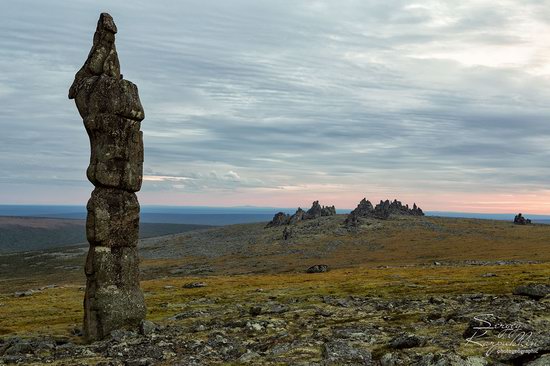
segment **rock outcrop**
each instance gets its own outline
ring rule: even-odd
[[[423,211],[414,203],[411,209],[408,204],[404,205],[398,200],[390,201],[388,200],[382,201],[374,207],[371,202],[365,198],[363,198],[358,205],[348,216],[345,221],[345,225],[349,227],[357,226],[359,222],[359,218],[372,218],[386,220],[392,215],[399,215],[422,216],[424,215]]]
[[[298,208],[296,212],[292,216],[281,212],[276,213],[273,218],[266,226],[266,228],[272,227],[276,227],[286,225],[290,225],[305,220],[315,219],[324,216],[329,216],[336,215],[336,211],[335,206],[321,206],[318,201],[314,201],[311,208],[307,211],[305,211],[301,208]]]
[[[135,84],[123,79],[115,46],[116,25],[109,14],[101,13],[93,41],[93,46],[83,66],[77,73],[69,92],[69,99],[74,99],[90,139],[91,155],[86,177],[96,186],[87,205],[86,235],[90,245],[85,267],[87,282],[84,303],[84,336],[90,341],[104,338],[113,330],[125,328],[137,330],[146,313],[144,298],[139,283],[139,260],[137,246],[138,240],[140,207],[135,192],[140,190],[142,182],[143,158],[143,140],[140,128],[144,113]]]
[[[531,220],[530,219],[526,219],[522,214],[523,213],[519,213],[519,214],[515,216],[514,220],[514,224],[521,225],[526,225],[531,224]]]

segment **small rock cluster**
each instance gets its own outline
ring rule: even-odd
[[[273,220],[266,225],[266,228],[275,227],[286,225],[291,225],[301,221],[315,219],[324,216],[331,216],[336,215],[336,210],[334,206],[321,206],[318,201],[314,201],[311,208],[306,211],[300,208],[292,215],[285,214],[284,212],[279,212],[275,214]]]
[[[424,216],[423,211],[414,203],[411,209],[408,204],[404,205],[398,200],[390,201],[388,200],[382,201],[374,207],[371,202],[365,198],[363,198],[358,205],[348,216],[345,221],[345,225],[349,227],[357,226],[360,218],[372,218],[386,220],[392,215]]]
[[[522,214],[523,213],[519,213],[519,214],[515,216],[514,220],[514,224],[521,225],[526,225],[531,224],[531,220],[530,219],[526,219]]]

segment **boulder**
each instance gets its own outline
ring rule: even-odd
[[[288,226],[286,226],[283,231],[282,238],[283,236],[283,240],[287,241],[288,240],[292,237],[293,233],[293,231],[291,227],[289,230]]]
[[[320,264],[318,265],[314,265],[310,267],[305,271],[308,273],[322,273],[327,272],[329,271],[329,267],[328,265]]]
[[[541,283],[532,283],[525,285],[521,285],[515,288],[513,292],[514,295],[526,296],[536,300],[539,300],[550,294],[550,285]]]
[[[204,282],[192,282],[183,285],[183,288],[189,289],[196,288],[206,287],[208,285]]]
[[[391,348],[398,349],[412,348],[422,346],[424,343],[424,339],[415,335],[411,334],[403,334],[405,335],[400,335],[392,339],[389,344]]]

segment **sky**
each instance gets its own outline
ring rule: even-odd
[[[88,54],[99,13],[109,11],[118,26],[117,49],[124,77],[138,85],[146,117],[142,124],[145,147],[144,182],[139,198],[142,204],[167,205],[305,207],[315,200],[341,208],[353,208],[363,196],[373,201],[395,198],[431,211],[550,213],[550,0],[380,1],[286,1],[237,0],[225,1],[98,1],[21,0],[0,2],[0,127],[0,204],[85,204],[93,187],[84,174],[89,160],[89,142],[74,102],[66,98],[70,84]]]

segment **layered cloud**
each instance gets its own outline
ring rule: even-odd
[[[249,1],[73,2],[29,0],[0,4],[5,19],[0,26],[0,93],[2,133],[0,137],[0,202],[77,201],[86,199],[89,189],[84,173],[88,157],[88,142],[75,107],[65,96],[74,74],[87,55],[98,14],[108,10],[118,24],[117,45],[125,77],[137,83],[147,116],[143,123],[146,153],[145,179],[141,199],[147,203],[223,205],[250,204],[290,207],[319,198],[349,208],[365,195],[376,199],[395,196],[418,201],[424,208],[487,211],[517,210],[547,212],[550,151],[550,1],[465,1],[459,2],[411,1]]]

